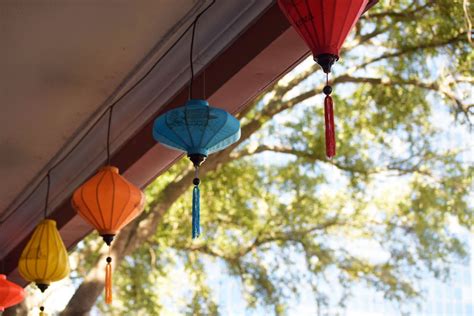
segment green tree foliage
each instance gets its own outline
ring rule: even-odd
[[[321,89],[325,78],[317,66],[307,61],[290,73],[257,100],[242,115],[242,141],[224,152],[211,156],[203,169],[202,198],[202,237],[194,242],[190,237],[190,181],[192,174],[188,161],[180,161],[147,188],[148,209],[135,225],[142,225],[147,219],[159,226],[129,253],[125,253],[121,266],[115,274],[116,314],[166,315],[174,310],[186,315],[220,315],[219,302],[210,279],[239,279],[248,307],[269,307],[275,315],[284,315],[289,303],[309,290],[321,312],[325,306],[343,305],[355,284],[364,284],[382,292],[386,298],[401,303],[422,295],[417,280],[428,271],[437,277],[447,277],[450,263],[463,259],[466,254],[465,244],[452,232],[452,227],[473,228],[473,205],[468,200],[472,184],[473,167],[466,162],[466,148],[449,144],[447,133],[453,129],[461,131],[457,138],[470,135],[472,112],[472,76],[473,54],[465,18],[472,14],[462,0],[412,1],[387,1],[382,1],[364,16],[345,46],[341,60],[335,68],[332,77],[335,98],[338,153],[333,160],[325,159]],[[367,245],[379,254],[375,259],[364,252]],[[87,254],[91,266],[96,265],[96,260]],[[342,291],[332,291],[334,281]],[[181,188],[175,199],[169,195]],[[100,309],[109,310],[100,302]]]

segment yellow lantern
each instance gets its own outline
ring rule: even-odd
[[[19,261],[18,269],[21,276],[26,280],[31,282],[35,282],[39,289],[44,292],[51,282],[58,281],[68,276],[69,272],[69,266],[68,255],[64,244],[58,231],[54,220],[45,219],[37,226],[30,240],[23,251]]]

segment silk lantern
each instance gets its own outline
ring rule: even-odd
[[[23,288],[16,284],[12,282],[8,281],[6,275],[0,273],[0,314],[7,308],[13,306],[22,302],[25,296],[25,292]]]
[[[45,219],[36,227],[31,238],[22,253],[19,261],[18,268],[20,274],[26,281],[35,282],[39,289],[43,292],[47,289],[51,282],[59,281],[68,276],[70,270],[67,251],[56,226],[55,220]]]
[[[73,206],[79,215],[97,230],[107,245],[110,246],[116,234],[126,225],[131,221],[143,210],[145,197],[141,190],[136,187],[119,174],[118,168],[111,166],[106,166],[99,170],[99,172],[88,180],[74,192],[72,200]],[[106,280],[105,285],[106,301],[109,305],[112,300],[112,270],[111,263],[112,259],[109,255],[106,259]]]
[[[334,157],[336,153],[333,101],[331,95],[332,89],[329,84],[329,80],[328,75],[331,71],[332,64],[339,59],[340,50],[345,39],[362,14],[379,0],[278,0],[279,6],[293,27],[311,49],[314,59],[322,68],[326,75],[326,85],[323,90],[325,96],[324,104],[326,155],[330,158]]]
[[[155,120],[153,128],[153,136],[156,141],[170,148],[185,152],[194,165],[195,171],[192,206],[192,238],[197,238],[200,234],[200,213],[199,168],[206,158],[211,154],[226,148],[240,139],[240,122],[230,114],[224,110],[209,106],[208,101],[197,99],[189,99],[184,106],[169,111],[160,116]]]

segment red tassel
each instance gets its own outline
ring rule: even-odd
[[[112,302],[112,273],[111,258],[109,257],[107,257],[107,262],[105,270],[106,275],[105,276],[105,301],[107,304],[111,304]]]
[[[333,101],[331,96],[327,95],[325,98],[324,103],[325,127],[326,157],[330,158],[334,157],[336,153],[335,130],[334,122]]]

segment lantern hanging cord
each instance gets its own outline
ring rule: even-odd
[[[196,29],[197,24],[201,16],[214,4],[216,0],[213,0],[205,9],[198,14],[193,22],[192,27],[192,31],[190,49],[190,55],[189,57],[191,74],[191,78],[189,86],[189,99],[193,99],[193,91],[194,73],[193,52],[194,48],[194,44]]]
[[[176,46],[185,36],[194,25],[194,23],[188,26],[180,35],[176,40],[160,58],[156,60],[154,64],[134,83],[120,96],[110,105],[102,113],[82,136],[77,141],[74,146],[72,146],[68,152],[64,154],[61,158],[48,169],[48,173],[49,173],[63,163],[83,142],[91,132],[102,120],[109,111],[112,108],[121,101],[128,95],[152,73],[161,62]],[[0,219],[0,224],[2,224],[8,220],[15,212],[23,206],[25,202],[29,200],[40,187],[47,178],[45,175],[20,203],[13,209]],[[199,13],[194,22],[214,5],[215,1],[214,0]]]
[[[189,99],[192,99],[193,86],[194,78],[194,73],[193,56],[193,52],[194,40],[195,36],[196,24],[197,20],[193,22],[192,34],[190,50],[190,54],[189,58],[190,62],[190,66],[191,76],[189,88]]]
[[[195,179],[199,179],[199,166],[195,166],[195,175],[194,173]]]
[[[329,84],[329,73],[326,73],[326,84],[323,89],[323,93],[328,97],[330,96],[332,92],[332,88]]]
[[[6,274],[5,271],[5,256],[3,256],[0,262],[0,274]],[[0,227],[4,224],[2,223],[1,222]],[[1,312],[0,315],[2,315]]]
[[[106,146],[107,150],[107,160],[106,165],[110,165],[110,141],[111,127],[113,111],[113,107],[114,106],[110,107],[108,123],[107,132],[107,142]]]
[[[45,311],[44,303],[45,299],[45,295],[43,291],[42,290],[41,296],[42,296],[41,300],[41,304],[39,308],[40,311],[39,316],[44,316],[47,314],[43,311]]]
[[[45,220],[47,218],[49,198],[50,190],[50,186],[51,178],[50,173],[49,171],[46,177],[47,181],[46,195],[45,199],[44,216]]]
[[[204,69],[203,72],[203,98],[205,101],[206,97],[206,69]]]
[[[111,244],[107,244],[108,250],[108,257],[105,259],[108,261],[110,257],[110,261],[112,260],[111,257]]]

